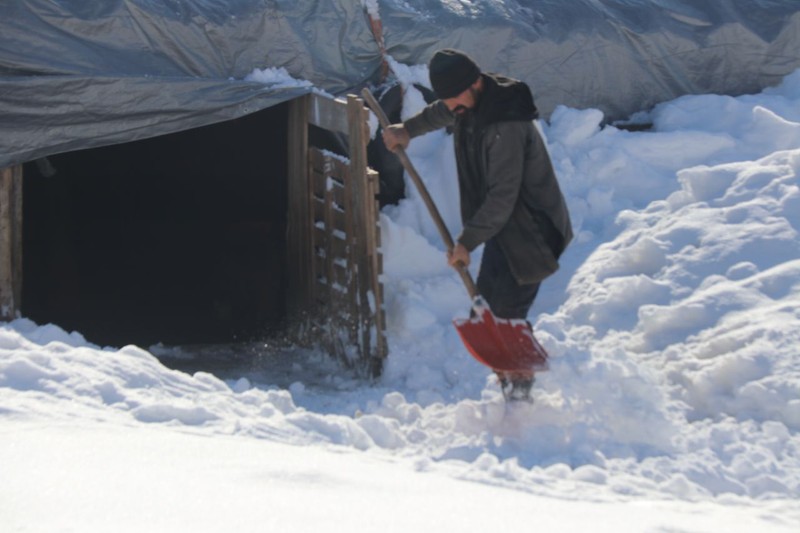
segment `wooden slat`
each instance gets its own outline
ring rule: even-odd
[[[311,94],[309,104],[309,122],[312,124],[321,128],[345,134],[349,134],[348,116],[346,111],[347,103],[340,99],[335,99],[316,94]]]
[[[349,270],[343,265],[336,262],[329,263],[327,258],[318,256],[314,260],[317,266],[318,272],[325,273],[325,275],[318,275],[316,279],[317,287],[317,291],[321,291],[319,295],[327,301],[333,301],[337,302],[341,305],[345,300],[342,296],[349,293],[347,288],[350,276]]]
[[[330,153],[315,147],[310,147],[309,152],[309,156],[312,169],[321,173],[326,173],[335,175],[339,175],[343,174],[348,165],[347,159],[341,156],[335,156]]]
[[[322,202],[329,189],[333,195],[333,205],[341,211],[344,211],[346,202],[345,195],[346,195],[343,184],[338,183],[334,178],[328,181],[328,178],[314,174],[313,193],[313,197]]]
[[[312,206],[314,218],[315,227],[319,227],[319,223],[323,223],[326,230],[330,226],[330,230],[335,230],[333,237],[339,240],[348,240],[347,233],[346,213],[335,207],[327,207],[330,205],[325,200],[314,198],[312,202]]]
[[[22,166],[18,165],[0,170],[0,319],[9,320],[14,319],[21,306],[22,272]]]
[[[366,177],[367,170],[366,147],[368,137],[366,129],[366,115],[362,100],[354,95],[347,95],[347,109],[349,126],[350,172],[352,186],[352,200],[354,208],[354,226],[360,230],[366,229],[367,221],[366,217],[367,213],[366,204],[367,188]],[[367,255],[367,243],[363,231],[359,231],[359,238],[355,239],[353,243],[357,263],[358,293],[358,300],[360,311],[360,346],[363,359],[370,358],[371,337],[369,315],[370,304],[368,292],[370,288],[369,272],[369,259]]]
[[[376,332],[376,344],[377,356],[381,358],[385,357],[388,351],[383,333],[385,329],[385,316],[383,308],[383,286],[378,276],[382,271],[382,255],[380,251],[381,238],[380,234],[378,194],[380,185],[378,173],[371,169],[367,169],[368,195],[367,202],[368,212],[367,218],[368,238],[368,254],[371,260],[371,273],[370,280],[375,302],[374,321]]]
[[[338,235],[336,238],[332,239],[331,244],[334,256],[343,260],[345,260],[349,252],[350,244],[349,240],[338,238]],[[320,250],[326,250],[326,240],[328,233],[323,223],[314,227],[314,248]],[[328,252],[324,252],[320,254],[315,255],[323,255]]]
[[[313,194],[319,198],[322,198],[328,189],[340,192],[335,193],[341,195],[341,191],[344,187],[342,179],[334,175],[327,175],[313,170],[312,177]],[[341,205],[341,196],[338,197],[337,202]]]

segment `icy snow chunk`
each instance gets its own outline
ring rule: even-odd
[[[280,413],[287,414],[297,411],[297,408],[290,393],[284,390],[271,390],[266,392],[266,402],[272,404]]]
[[[701,486],[693,482],[685,474],[679,473],[671,477],[671,479],[662,485],[662,488],[680,498],[688,500],[698,500],[708,498],[709,492]]]
[[[117,384],[110,380],[106,380],[96,385],[95,389],[100,395],[103,402],[107,405],[112,405],[118,403],[124,402],[126,398],[123,390],[120,389]]]
[[[562,105],[557,107],[551,115],[550,119],[551,125],[548,131],[548,135],[553,142],[559,142],[569,146],[574,146],[585,141],[600,131],[600,124],[604,117],[603,113],[596,109],[589,109],[579,110],[566,107]]]
[[[234,392],[238,393],[242,393],[247,391],[251,389],[252,387],[251,383],[246,377],[242,377],[237,380],[231,388]]]
[[[68,377],[64,374],[53,370],[36,362],[33,357],[27,357],[21,355],[12,357],[10,360],[4,360],[0,361],[0,386],[8,387],[18,390],[42,390],[46,381],[63,381]]]
[[[302,412],[297,412],[287,417],[287,421],[304,431],[314,434],[334,444],[350,446],[364,451],[376,445],[368,433],[358,423],[367,416],[362,417],[357,421],[347,417],[335,416],[323,416],[312,413]]]
[[[653,237],[645,236],[636,240],[634,244],[619,250],[609,257],[609,261],[599,269],[598,276],[599,281],[608,277],[628,275],[629,276],[640,274],[653,277],[666,265],[666,247],[665,243]]]
[[[758,273],[759,271],[758,267],[750,261],[744,261],[735,264],[728,269],[726,273],[726,277],[731,280],[741,280],[752,276]]]
[[[173,404],[169,404],[165,403],[142,406],[134,409],[130,412],[136,419],[142,422],[150,423],[178,422],[185,425],[202,425],[210,421],[216,420],[218,416],[203,407],[195,405],[185,401],[179,401]]]
[[[156,362],[157,360],[152,354],[145,350],[135,345],[127,345],[120,349],[117,353],[124,356],[129,357],[140,359],[148,360]]]
[[[573,470],[566,464],[562,463],[557,463],[546,468],[545,470],[549,477],[560,478],[566,478],[570,476]]]
[[[678,180],[681,184],[686,192],[691,195],[693,201],[710,201],[714,199],[722,197],[735,180],[737,176],[737,166],[721,166],[723,167],[708,168],[698,167],[680,171],[678,174]]]
[[[399,392],[390,392],[383,397],[381,404],[383,408],[387,409],[391,412],[396,413],[400,407],[406,404],[406,400],[403,394]]]
[[[275,88],[285,88],[310,87],[314,85],[309,81],[294,79],[284,67],[275,68],[255,69],[243,79],[247,81],[253,81],[269,85]]]
[[[763,151],[773,152],[779,150],[793,149],[800,146],[800,123],[787,120],[766,107],[756,105],[752,111],[752,126],[748,128],[745,139]]]
[[[53,324],[49,324],[32,328],[33,322],[23,320],[11,322],[16,329],[17,324],[23,325],[23,329],[19,330],[22,335],[30,341],[41,346],[45,346],[54,343],[59,343],[71,347],[79,347],[88,345],[87,341],[80,333],[76,332],[68,333],[61,328]]]
[[[214,375],[207,372],[201,372],[196,372],[193,377],[198,382],[208,386],[213,390],[221,392],[227,392],[231,390],[226,383]]]
[[[400,432],[400,425],[397,420],[388,419],[377,415],[366,415],[361,417],[357,420],[357,424],[366,432],[377,446],[387,449],[398,449],[404,447],[406,443]]]
[[[572,478],[578,481],[582,481],[597,484],[599,485],[606,484],[608,480],[608,472],[603,469],[593,465],[586,465],[576,468],[572,473]]]

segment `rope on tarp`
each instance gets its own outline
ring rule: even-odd
[[[385,81],[389,72],[389,65],[386,56],[386,51],[381,19],[375,16],[365,6],[365,11],[368,18],[371,30],[380,51],[382,59],[380,74],[380,81],[381,83]]]

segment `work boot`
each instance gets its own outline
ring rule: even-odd
[[[524,401],[533,402],[531,394],[531,390],[535,380],[532,372],[504,372],[496,371],[502,393],[507,401]]]
[[[511,401],[526,401],[533,404],[533,399],[531,395],[531,390],[535,380],[532,375],[529,377],[518,377],[511,380],[511,386],[507,398]]]

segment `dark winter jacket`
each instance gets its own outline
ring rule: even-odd
[[[451,113],[442,101],[434,102],[403,124],[412,138],[443,127],[452,125],[461,199],[461,212],[464,228],[457,240],[470,251],[493,237],[497,239],[518,282],[524,285],[541,281],[558,269],[558,259],[573,236],[569,214],[543,140],[532,121],[536,116],[536,109],[528,86],[519,81],[493,74],[483,74],[484,88],[477,106],[461,115]]]

